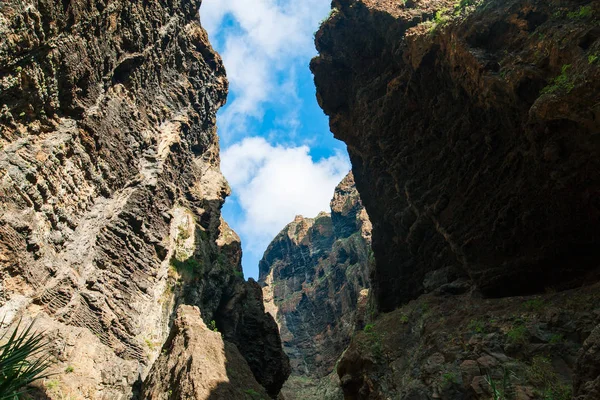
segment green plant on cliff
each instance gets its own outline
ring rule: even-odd
[[[533,299],[526,301],[523,305],[526,310],[535,312],[539,312],[544,308],[544,304],[543,300],[539,299]]]
[[[484,333],[485,331],[485,324],[486,323],[481,320],[471,320],[468,325],[468,329],[476,333]]]
[[[537,355],[533,358],[530,366],[527,370],[527,379],[536,387],[535,394],[544,400],[567,400],[571,399],[572,391],[570,385],[562,381],[556,372],[555,372],[550,359],[546,357]]]
[[[573,82],[573,78],[569,76],[569,72],[571,68],[571,64],[564,64],[561,69],[561,74],[553,79],[550,84],[545,87],[541,90],[541,94],[549,94],[554,93],[558,91],[563,91],[569,93],[572,91],[575,86]]]
[[[510,399],[514,397],[513,388],[511,382],[511,378],[515,378],[515,374],[507,369],[503,369],[503,372],[501,380],[495,380],[491,374],[486,374],[485,380],[489,385],[492,392],[493,400],[506,400]]]
[[[383,355],[382,340],[382,336],[376,332],[374,324],[367,324],[363,329],[366,339],[366,344],[370,350],[371,354],[375,357],[378,358]]]
[[[19,332],[20,321],[4,344],[0,346],[0,400],[9,400],[17,399],[23,394],[27,392],[27,386],[35,380],[47,378],[51,375],[46,373],[51,364],[49,349],[49,342],[44,337],[42,333],[36,332],[32,332],[33,322],[26,328]],[[4,342],[6,333],[0,339]]]
[[[475,4],[476,1],[474,0],[460,0],[460,1],[456,3],[454,7],[454,11],[455,15],[460,13],[461,12],[467,7]]]
[[[590,54],[588,57],[588,61],[590,65],[595,63],[600,59],[600,55],[597,53],[593,53],[595,54]]]
[[[192,257],[190,257],[183,261],[181,261],[175,257],[172,257],[171,262],[171,266],[179,273],[186,273],[190,275],[196,275],[202,273],[202,264]]]
[[[581,6],[578,10],[567,13],[567,17],[570,19],[585,19],[592,16],[593,15],[593,11],[591,7],[592,6]]]
[[[367,324],[363,329],[364,332],[366,333],[370,333],[374,331],[374,325],[372,324]]]
[[[513,344],[525,344],[527,341],[527,335],[528,331],[526,326],[521,324],[517,324],[519,325],[514,326],[511,330],[507,332],[507,337],[509,342]]]
[[[447,9],[443,9],[437,11],[434,18],[435,26],[441,26],[448,22],[450,18],[450,16],[446,14],[448,10]]]
[[[339,11],[338,9],[334,7],[329,12],[327,16],[320,21],[319,26],[323,25],[326,22],[336,15]]]

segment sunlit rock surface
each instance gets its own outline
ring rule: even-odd
[[[50,398],[130,399],[160,352],[178,304],[198,305],[206,322],[214,320],[227,340],[237,344],[259,382],[275,395],[286,378],[287,358],[281,349],[275,323],[256,299],[257,288],[242,281],[240,240],[221,218],[219,209],[230,190],[219,169],[219,148],[214,115],[227,96],[227,82],[221,58],[213,51],[198,18],[199,0],[183,0],[179,2],[80,0],[63,1],[35,0],[11,0],[0,3],[0,256],[0,316],[7,325],[21,318],[37,318],[36,327],[51,337],[55,377],[39,384]],[[249,332],[258,337],[270,337],[268,352],[248,340]],[[222,324],[235,318],[235,326]]]

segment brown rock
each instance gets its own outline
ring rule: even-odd
[[[481,372],[479,366],[477,362],[473,360],[464,360],[460,365],[460,369],[462,376],[463,381],[466,385],[470,385],[470,384],[476,376],[480,376]]]
[[[219,169],[219,146],[215,125],[216,113],[227,97],[227,81],[220,57],[214,52],[198,19],[199,0],[183,0],[178,2],[81,0],[59,1],[37,0],[10,0],[0,2],[0,209],[0,316],[5,323],[33,317],[52,340],[58,384],[48,397],[130,399],[135,382],[143,380],[169,333],[169,323],[178,304],[198,305],[206,319],[221,324],[220,310],[226,302],[240,321],[233,331],[223,330],[229,337],[246,340],[242,332],[250,331],[274,344],[277,330],[259,302],[246,309],[235,301],[244,301],[243,293],[256,291],[241,279],[239,238],[222,222],[220,209],[230,190]],[[284,366],[287,361],[282,351],[272,349],[251,366],[260,380],[272,388],[283,383],[285,373],[267,377],[265,365]],[[256,354],[253,341],[246,342],[243,354]],[[70,366],[74,373],[63,372]]]
[[[600,326],[599,324],[585,341],[578,357],[575,374],[574,387],[574,399],[581,400],[590,400],[600,398]]]
[[[220,400],[243,399],[253,393],[266,399],[268,395],[255,379],[247,363],[235,345],[223,340],[220,333],[209,330],[204,323],[197,307],[180,306],[171,332],[161,354],[153,366],[143,386],[142,398],[149,400],[178,399],[201,400]]]

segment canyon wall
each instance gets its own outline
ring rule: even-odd
[[[336,137],[347,143],[358,188],[373,225],[373,247],[378,264],[371,281],[379,309],[388,311],[430,289],[424,282],[434,274],[444,275],[439,284],[461,278],[471,280],[488,297],[531,293],[549,287],[574,287],[597,276],[600,245],[598,193],[600,189],[600,144],[595,138],[600,129],[598,47],[598,1],[460,1],[440,0],[428,1],[334,0],[334,10],[315,38],[320,55],[311,62],[320,103],[330,118],[330,126]]]
[[[346,399],[410,398],[489,399],[495,391],[522,399],[595,399],[600,393],[598,348],[599,304],[598,291],[600,239],[600,135],[600,1],[537,0],[333,0],[331,14],[314,37],[320,55],[311,61],[320,105],[329,116],[332,133],[347,144],[358,189],[373,224],[373,249],[377,265],[371,271],[371,295],[378,312],[351,343],[337,367]]]
[[[244,359],[256,380],[274,397],[290,371],[273,318],[263,310],[260,286],[242,279],[240,240],[221,218],[220,209],[230,190],[219,169],[219,148],[215,125],[215,112],[226,100],[227,82],[222,61],[212,48],[198,18],[199,0],[164,1],[50,0],[11,0],[0,3],[0,228],[0,315],[5,326],[19,319],[36,320],[35,327],[51,338],[55,377],[39,384],[49,398],[128,399],[136,393],[167,338],[179,304],[197,305],[206,324],[213,323],[226,340],[236,345]]]
[[[348,344],[355,329],[362,329],[368,290],[368,269],[373,259],[370,247],[371,241],[371,225],[355,186],[352,172],[336,188],[331,204],[331,214],[321,213],[315,218],[306,218],[299,216],[279,233],[266,250],[259,266],[260,281],[263,286],[265,307],[276,319],[279,326],[285,351],[290,358],[292,373],[282,392],[287,400],[331,400],[343,398],[334,369],[337,360]]]

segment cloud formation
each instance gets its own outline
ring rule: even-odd
[[[245,246],[249,252],[262,253],[276,234],[298,214],[313,218],[321,211],[327,211],[334,189],[351,168],[345,154],[336,154],[316,162],[310,157],[308,146],[286,147],[269,144],[263,137],[251,137],[230,147],[223,152],[223,161],[221,167],[233,190],[233,196],[229,201],[235,201],[243,212],[237,228],[242,236],[246,238]]]
[[[244,254],[243,265],[246,276],[257,277],[259,260],[274,236],[298,214],[312,217],[327,209],[335,187],[351,168],[343,144],[334,140],[329,132],[326,119],[317,106],[308,62],[316,53],[313,42],[313,34],[329,11],[330,0],[204,0],[200,12],[201,23],[208,32],[212,44],[222,56],[227,72],[230,90],[227,105],[219,111],[217,120],[221,146],[221,168],[232,188],[232,195],[224,206],[223,215],[241,237]]]
[[[219,48],[226,67],[231,89],[229,104],[220,114],[219,125],[221,136],[226,145],[241,136],[248,128],[248,119],[259,120],[263,118],[268,103],[280,108],[288,102],[288,107],[298,106],[294,76],[299,60],[307,60],[314,54],[313,33],[318,28],[319,22],[329,11],[329,2],[325,0],[286,1],[276,0],[204,0],[200,12],[201,22],[211,36],[211,41]]]

